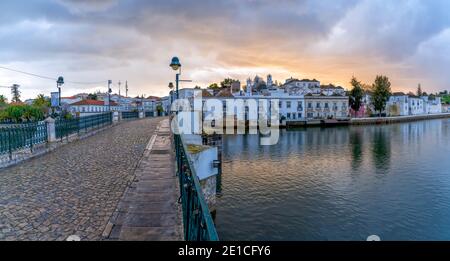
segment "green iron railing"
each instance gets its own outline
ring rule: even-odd
[[[146,111],[145,113],[145,117],[154,117],[155,115],[155,113],[151,111]]]
[[[137,112],[122,112],[122,119],[130,119],[139,118],[139,112],[135,111]]]
[[[34,146],[39,144],[43,144],[47,142],[47,126],[45,122],[36,122],[32,123],[0,125],[0,155],[9,154],[12,158],[12,154],[17,151],[25,149],[30,149],[32,152]]]
[[[185,239],[187,241],[217,241],[219,240],[217,232],[200,184],[198,177],[186,153],[187,149],[183,143],[180,135],[175,135],[175,140],[177,164],[181,196],[180,199],[182,204]]]
[[[78,133],[78,134],[82,132],[86,133],[90,130],[100,128],[112,124],[112,113],[103,113],[105,114],[100,114],[89,116],[71,119],[62,119],[56,120],[55,125],[56,133],[56,137],[62,139],[71,135],[71,134]]]

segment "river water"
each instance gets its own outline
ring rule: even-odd
[[[218,200],[216,223],[220,240],[366,240],[369,235],[377,235],[383,240],[450,240],[450,118],[390,125],[300,129],[292,131],[282,131],[279,143],[274,146],[260,146],[258,135],[224,136],[224,163],[222,181],[222,195]]]

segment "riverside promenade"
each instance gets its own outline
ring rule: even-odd
[[[125,195],[146,200],[140,203],[128,205],[129,212],[136,208],[146,209],[158,206],[163,207],[175,217],[177,212],[175,201],[156,204],[147,207],[147,199],[143,193],[162,184],[166,184],[163,190],[170,189],[166,194],[177,193],[170,152],[170,139],[166,128],[161,127],[161,123],[168,120],[164,118],[149,118],[125,122],[102,131],[95,135],[60,147],[51,152],[5,169],[0,170],[0,240],[38,240],[42,241],[53,240],[63,241],[74,234],[82,240],[103,240],[108,229],[112,233],[110,222],[117,209],[123,209],[128,201],[121,201]],[[122,236],[116,239],[141,239],[134,234],[144,233],[140,230],[135,228],[133,224],[142,225],[141,220],[136,216],[123,220],[127,226],[121,229]],[[157,175],[172,177],[161,183],[152,182]],[[148,150],[149,141],[153,141],[153,150]],[[165,200],[164,193],[160,193],[161,199]],[[178,234],[170,233],[175,239]],[[177,222],[174,217],[169,221]],[[154,138],[156,133],[159,133],[158,138]],[[141,180],[139,184],[135,184],[137,180]],[[144,173],[148,168],[150,173]],[[173,194],[172,199],[177,197]]]
[[[420,115],[402,116],[384,117],[362,118],[355,118],[351,119],[350,124],[355,125],[359,125],[382,124],[387,124],[404,122],[408,122],[424,120],[438,119],[445,118],[450,118],[450,113],[441,113],[437,114],[428,114]]]

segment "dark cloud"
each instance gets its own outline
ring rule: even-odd
[[[123,1],[117,0],[31,0],[23,1],[1,0],[0,7],[4,14],[0,18],[0,60],[6,64],[22,63],[47,65],[49,70],[58,62],[61,69],[69,74],[71,70],[78,72],[73,76],[93,78],[89,72],[100,70],[106,78],[109,73],[114,76],[122,71],[123,76],[132,75],[140,90],[166,92],[159,86],[165,86],[172,76],[170,71],[166,71],[167,62],[173,54],[180,55],[187,66],[186,73],[203,72],[201,85],[223,76],[222,67],[231,71],[243,68],[253,73],[260,67],[264,71],[279,70],[279,77],[286,77],[290,74],[320,77],[326,81],[334,81],[345,84],[353,73],[368,81],[377,73],[390,74],[398,87],[406,87],[413,84],[418,75],[425,77],[424,81],[435,89],[444,88],[450,77],[441,72],[450,65],[448,58],[448,33],[444,33],[450,26],[450,2],[442,0],[401,0],[397,1],[379,0],[297,0],[270,1],[266,0],[227,0],[207,1],[156,0],[152,1],[134,0]],[[427,66],[434,61],[440,66]]]

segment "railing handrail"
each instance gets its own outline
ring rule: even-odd
[[[41,121],[37,122],[20,123],[0,126],[0,155],[9,154],[11,160],[14,152],[25,149],[29,149],[32,151],[35,145],[42,144],[47,141],[47,133],[46,122]]]
[[[202,217],[205,221],[206,229],[207,234],[210,241],[220,241],[208,206],[201,187],[196,171],[190,158],[186,157],[187,164],[191,174],[199,202],[202,209],[201,214],[202,212]],[[182,147],[186,156],[189,155],[188,153],[187,145],[182,136],[183,135],[178,135],[180,138],[180,142],[182,143]]]

